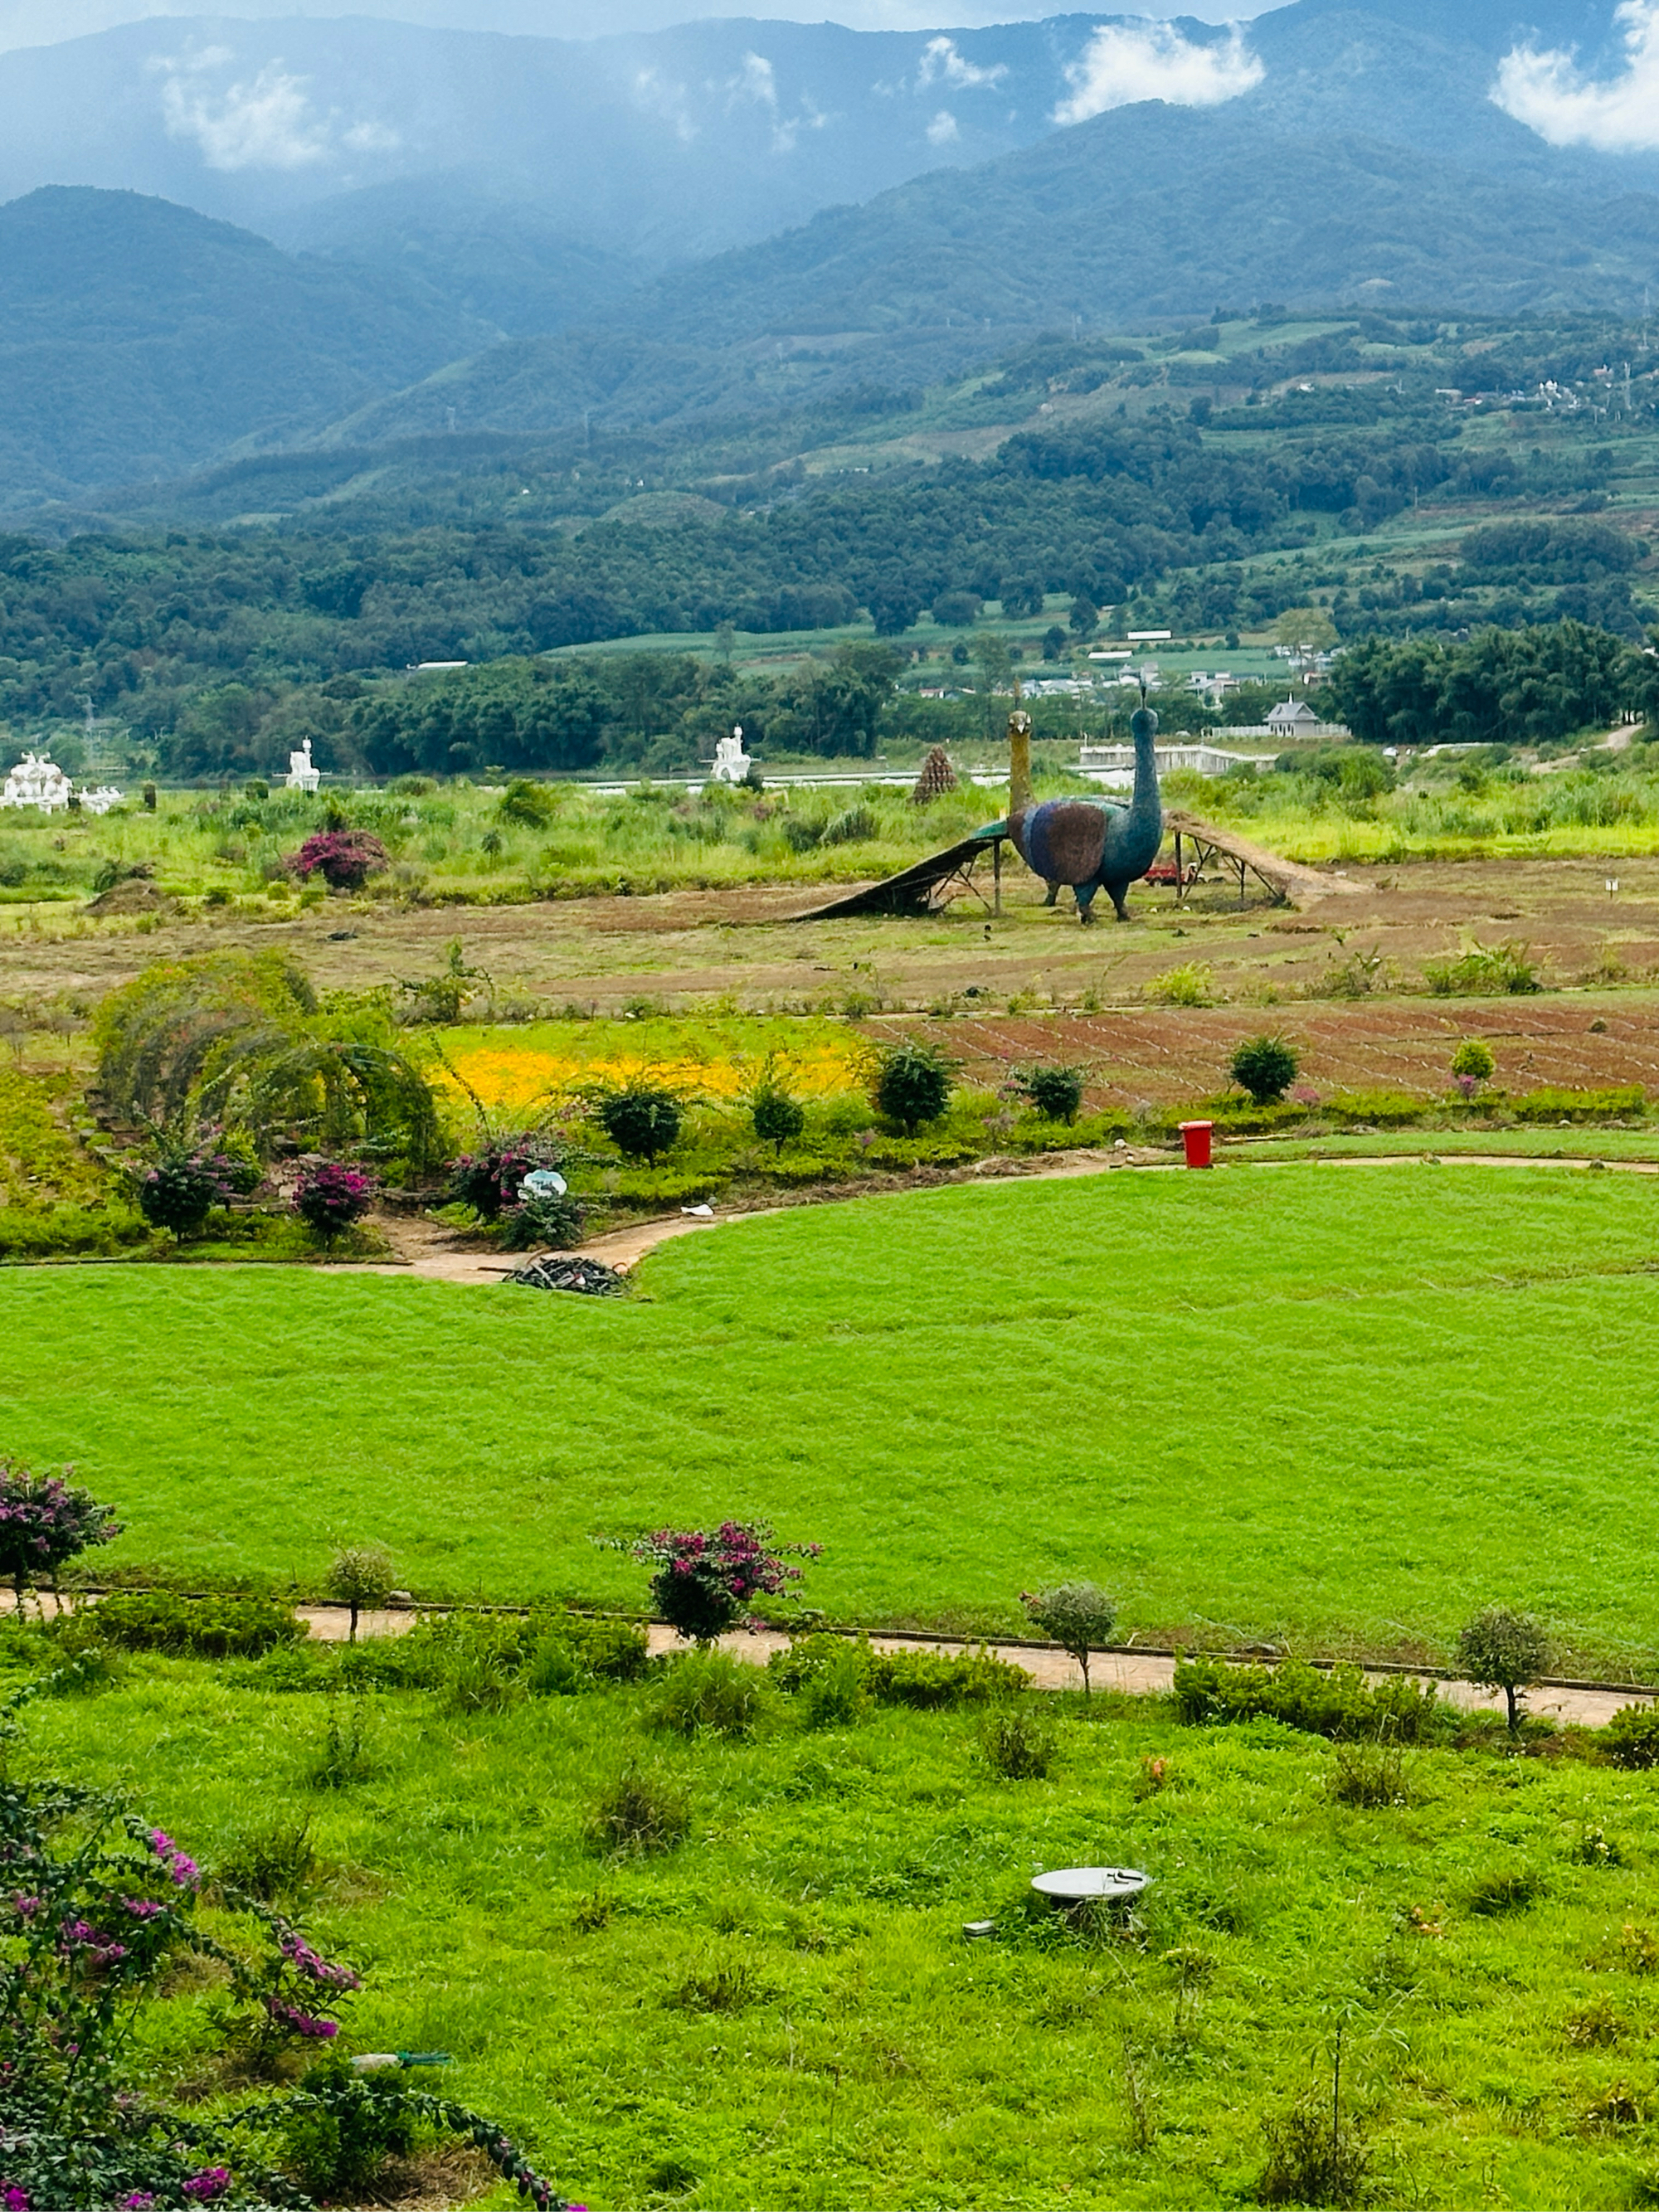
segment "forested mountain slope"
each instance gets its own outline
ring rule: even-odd
[[[254,433],[298,435],[371,394],[404,381],[415,363],[433,368],[483,335],[478,326],[398,278],[351,276],[323,261],[300,262],[255,235],[138,194],[46,188],[0,209],[0,474],[14,504],[33,495],[64,495],[99,482],[179,473]]]

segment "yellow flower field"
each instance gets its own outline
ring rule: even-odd
[[[735,1101],[751,1087],[769,1054],[779,1082],[802,1100],[820,1100],[858,1091],[868,1048],[857,1033],[831,1023],[736,1020],[552,1023],[512,1030],[470,1028],[447,1033],[441,1043],[445,1065],[461,1081],[446,1080],[445,1066],[434,1071],[441,1085],[460,1101],[465,1085],[492,1112],[534,1114],[591,1085],[647,1081],[678,1091],[690,1100]]]

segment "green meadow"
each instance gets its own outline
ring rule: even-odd
[[[114,1687],[33,1705],[13,1773],[117,1789],[187,1845],[210,1878],[253,1856],[295,1876],[282,1894],[325,1951],[366,1971],[365,1994],[344,2008],[350,2049],[446,2051],[442,2087],[507,2124],[560,2191],[601,2212],[832,2212],[1216,2207],[1280,2200],[1269,2133],[1300,2106],[1318,2148],[1330,2120],[1336,2035],[1342,2034],[1341,2126],[1362,2201],[1423,2208],[1485,2203],[1563,2212],[1650,2202],[1659,2170],[1651,2087],[1659,1992],[1653,1899],[1652,1777],[1565,1759],[1502,1756],[1500,1729],[1465,1747],[1411,1752],[1380,1806],[1344,1802],[1345,1750],[1274,1724],[1187,1729],[1162,1701],[1050,1700],[1057,1755],[1046,1776],[1007,1781],[991,1770],[972,1714],[880,1710],[813,1728],[799,1699],[775,1698],[751,1739],[668,1734],[653,1722],[665,1680],[466,1710],[441,1690],[352,1692],[340,1669],[270,1662],[125,1662]],[[220,1981],[184,1973],[146,2018],[133,2065],[145,2087],[210,2109],[226,2088],[215,2028]],[[1154,1877],[1133,1922],[1112,1929],[1030,1913],[1032,1874],[1074,1863],[1129,1863]],[[628,1769],[690,1815],[684,1842],[658,1856],[601,1856],[586,1834],[601,1795]],[[441,2202],[467,2193],[453,2169]]]
[[[1365,1170],[1301,1164],[926,1192],[789,1212],[667,1244],[641,1266],[630,1298],[600,1302],[313,1269],[61,1267],[0,1273],[11,1449],[37,1463],[71,1462],[129,1531],[98,1566],[204,1579],[262,1576],[313,1588],[336,1544],[381,1540],[417,1595],[641,1602],[642,1572],[592,1538],[740,1515],[827,1547],[806,1581],[808,1601],[843,1622],[1012,1630],[1022,1587],[1086,1574],[1118,1594],[1123,1631],[1148,1644],[1282,1641],[1302,1650],[1441,1657],[1475,1604],[1507,1601],[1544,1614],[1571,1668],[1645,1671],[1655,1644],[1652,1547],[1659,1194],[1644,1177],[1410,1164]]]

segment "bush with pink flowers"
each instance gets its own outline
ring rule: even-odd
[[[303,1169],[292,1200],[295,1211],[319,1237],[331,1244],[347,1231],[370,1210],[380,1188],[378,1178],[369,1171],[340,1162],[322,1162]]]
[[[816,1559],[822,1546],[780,1544],[768,1524],[726,1522],[710,1532],[659,1530],[634,1540],[629,1547],[632,1557],[655,1568],[649,1587],[658,1612],[683,1639],[709,1643],[731,1628],[751,1620],[756,1599],[780,1595],[801,1577],[801,1569],[788,1563],[790,1558]]]
[[[312,834],[285,864],[289,872],[303,878],[319,873],[331,890],[349,891],[361,890],[371,874],[385,872],[390,858],[381,841],[368,832],[349,828],[331,828]]]

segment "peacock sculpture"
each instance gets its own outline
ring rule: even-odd
[[[1012,753],[1009,814],[999,829],[1010,838],[1029,867],[1048,883],[1048,904],[1054,904],[1063,884],[1073,887],[1080,921],[1089,924],[1095,896],[1105,890],[1120,921],[1127,921],[1127,892],[1152,866],[1163,842],[1163,818],[1155,747],[1158,717],[1143,704],[1132,720],[1135,762],[1133,793],[1127,808],[1089,800],[1061,799],[1032,805],[1030,779],[1030,718],[1021,711],[1010,717],[1009,733]]]

